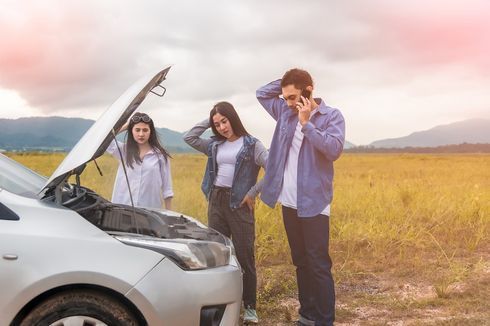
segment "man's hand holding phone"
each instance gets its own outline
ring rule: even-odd
[[[296,106],[298,110],[298,118],[301,125],[303,126],[308,122],[310,118],[310,114],[312,110],[310,98],[311,96],[311,91],[308,90],[304,88],[301,94],[300,100],[296,105]]]

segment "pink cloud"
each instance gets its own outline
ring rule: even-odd
[[[387,36],[392,45],[397,47],[398,51],[406,62],[416,64],[442,65],[447,64],[458,64],[470,66],[486,73],[490,73],[490,20],[490,3],[486,2],[466,3],[441,2],[437,2],[421,5],[416,3],[404,6],[384,5],[376,9],[370,20],[382,34]],[[389,43],[383,40],[384,44]]]
[[[63,75],[69,73],[69,69],[64,69],[74,57],[84,50],[79,48],[80,40],[85,31],[91,31],[90,25],[94,25],[89,16],[82,17],[74,10],[68,10],[62,13],[52,10],[42,10],[38,8],[27,9],[22,17],[2,17],[0,24],[0,29],[2,36],[3,48],[0,54],[0,68],[5,72],[4,79],[28,78],[34,83],[39,83],[41,80],[46,83],[56,82]],[[72,68],[80,69],[78,65]]]
[[[99,80],[103,82],[110,78],[109,72],[121,61],[127,59],[127,52],[119,51],[117,44],[122,44],[117,35],[111,32],[114,25],[102,15],[94,15],[89,12],[96,8],[87,6],[68,6],[63,8],[46,6],[41,8],[32,3],[29,7],[21,8],[17,7],[12,11],[12,15],[4,11],[0,15],[0,32],[2,36],[2,50],[0,54],[0,87],[8,89],[15,89],[30,105],[47,108],[76,106],[80,103],[90,103],[91,97],[87,98],[87,94],[80,94],[82,90],[87,91],[88,81]],[[111,51],[118,51],[121,55],[112,60]],[[99,92],[105,91],[101,88]]]

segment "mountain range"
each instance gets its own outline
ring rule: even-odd
[[[93,120],[78,118],[52,117],[29,117],[31,118],[7,119],[0,119],[0,149],[11,151],[69,151],[94,122]],[[434,127],[428,130],[415,132],[405,137],[385,139],[372,142],[368,147],[385,148],[424,147],[433,147],[453,144],[470,143],[490,143],[490,120],[480,119],[472,119]],[[195,151],[182,140],[183,133],[164,128],[156,128],[165,146],[170,152],[190,152]],[[352,148],[356,145],[345,141],[345,148]],[[209,129],[205,136],[210,136]]]
[[[490,143],[490,120],[484,119],[470,119],[444,125],[440,125],[424,131],[414,132],[407,136],[396,138],[384,139],[372,142],[369,146],[379,148],[393,148],[416,147],[433,147],[466,143]]]
[[[29,151],[33,150],[50,151],[68,151],[75,145],[94,122],[93,120],[78,118],[50,117],[29,117],[31,118],[7,119],[0,119],[0,149],[10,151],[14,150]],[[159,135],[163,143],[168,150],[172,152],[181,152],[194,151],[182,139],[182,133],[165,128],[156,128]]]

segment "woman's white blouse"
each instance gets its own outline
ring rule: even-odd
[[[135,206],[161,209],[165,198],[173,197],[170,161],[157,151],[150,150],[143,158],[141,163],[133,162],[133,169],[126,165],[126,169]],[[106,151],[112,155],[119,161],[119,165],[113,189],[112,202],[117,203],[131,205],[131,200],[119,153],[115,141],[112,141]],[[118,142],[120,148],[124,159],[126,158],[126,148],[125,143]]]

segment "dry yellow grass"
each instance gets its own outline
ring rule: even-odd
[[[331,254],[334,261],[334,275],[336,279],[338,300],[337,318],[341,324],[384,324],[394,321],[419,324],[483,324],[490,319],[490,253],[490,155],[372,154],[344,154],[336,164],[335,189],[331,221]],[[259,311],[265,325],[278,325],[295,317],[295,280],[279,207],[271,209],[259,202],[256,211],[256,255],[259,272]],[[197,155],[174,155],[172,166],[175,197],[173,207],[177,210],[206,222],[207,205],[200,188],[206,157]],[[100,177],[93,163],[89,164],[82,178],[83,184],[110,199],[117,164],[112,158],[105,156],[98,160],[105,177]],[[42,154],[16,155],[10,156],[44,175],[50,175],[64,154]]]

